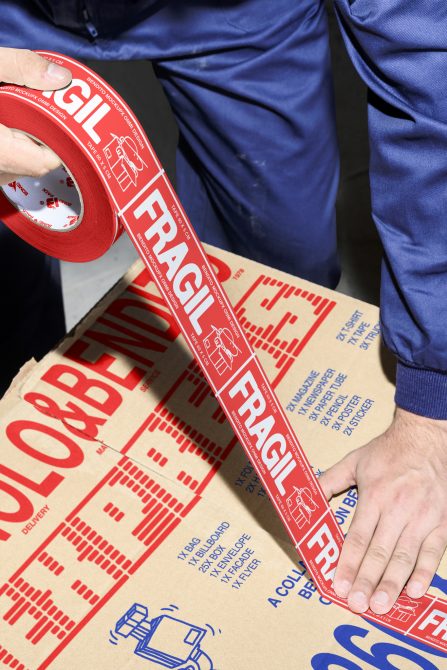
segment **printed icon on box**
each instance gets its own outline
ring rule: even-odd
[[[104,149],[104,154],[108,162],[111,171],[121,188],[125,192],[130,185],[136,186],[139,172],[142,171],[145,165],[144,161],[140,158],[135,141],[131,137],[118,136],[112,133],[112,139]]]
[[[409,621],[412,617],[416,616],[417,611],[418,603],[417,601],[412,599],[407,595],[403,595],[399,600],[399,602],[395,603],[388,615],[389,617],[405,623]]]
[[[231,331],[227,328],[218,329],[213,324],[212,331],[203,341],[209,359],[215,368],[217,372],[221,375],[228,370],[232,369],[234,359],[240,353],[240,349],[235,344]]]
[[[206,629],[168,615],[162,615],[149,620],[147,607],[135,602],[118,621],[115,626],[114,631],[110,631],[111,638],[110,642],[116,645],[120,636],[124,638],[134,637],[137,641],[134,654],[156,665],[179,670],[214,670],[213,662],[200,645],[207,632]]]
[[[297,523],[299,529],[303,528],[306,524],[309,524],[313,513],[319,506],[314,501],[310,489],[306,487],[300,489],[294,485],[294,491],[287,497],[287,506],[290,513]]]

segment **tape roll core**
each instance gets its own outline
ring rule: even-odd
[[[84,206],[81,191],[68,166],[62,164],[58,168],[41,177],[21,177],[5,185],[0,187],[7,198],[30,223],[60,233],[65,233],[74,229],[81,224],[84,212]],[[28,133],[23,133],[40,145],[47,146],[44,142]]]

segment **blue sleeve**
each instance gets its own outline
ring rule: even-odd
[[[384,342],[397,356],[396,405],[420,415],[447,420],[447,0],[335,0],[336,12],[346,45],[353,63],[368,87],[368,116],[370,139],[370,174],[373,216],[384,248],[381,290],[381,317]]]

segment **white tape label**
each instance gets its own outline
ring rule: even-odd
[[[70,231],[81,222],[83,208],[80,193],[74,180],[65,167],[61,166],[41,178],[29,177],[23,177],[19,179],[1,187],[6,196],[19,211],[36,224],[48,229],[60,232]]]

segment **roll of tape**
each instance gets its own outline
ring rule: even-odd
[[[184,336],[262,482],[297,550],[304,560],[321,595],[343,607],[348,607],[333,591],[332,582],[343,541],[343,536],[300,445],[255,355],[163,169],[136,117],[116,92],[91,70],[66,56],[40,51],[40,55],[71,70],[74,78],[69,86],[56,92],[41,92],[10,85],[1,86],[0,122],[25,133],[49,146],[60,156],[64,166],[43,179],[21,179],[5,187],[0,195],[0,218],[20,237],[47,254],[67,261],[89,261],[106,252],[124,229],[129,235],[176,319]],[[377,615],[368,610],[364,617],[441,650],[447,650],[447,602],[428,595],[416,601],[402,594],[389,615]],[[293,514],[298,503],[304,514]]]
[[[1,87],[1,95],[9,98],[1,108],[1,122],[11,128],[21,130],[50,146],[55,147],[65,167],[60,169],[55,179],[53,175],[39,179],[24,178],[4,188],[0,208],[2,220],[25,241],[51,256],[70,261],[87,261],[98,257],[107,251],[123,230],[118,223],[117,213],[129,203],[129,194],[137,190],[149,172],[148,166],[132,161],[119,141],[126,137],[135,147],[138,137],[140,152],[146,148],[131,119],[118,111],[118,101],[97,77],[72,61],[68,66],[73,68],[73,81],[68,88],[55,92],[42,92],[11,86]],[[66,62],[62,57],[53,56],[53,61]]]

